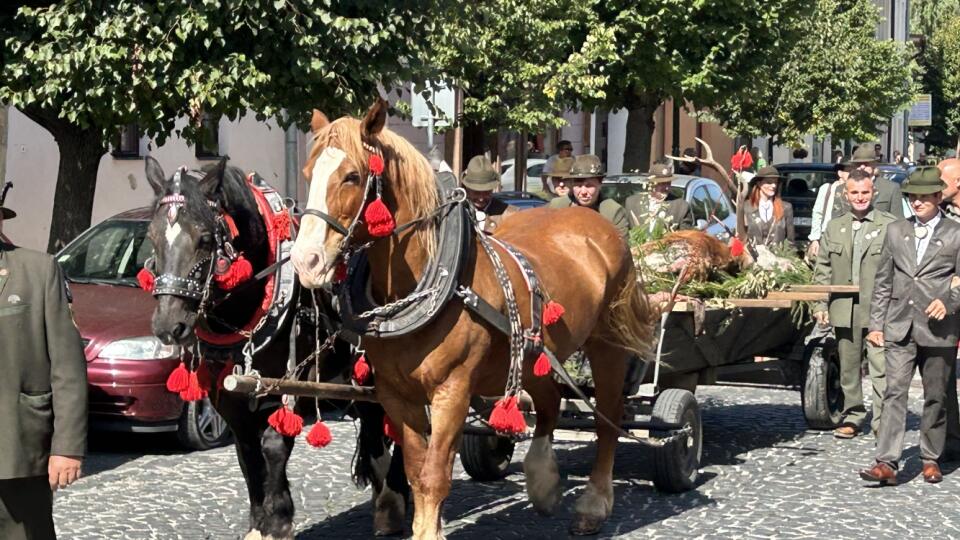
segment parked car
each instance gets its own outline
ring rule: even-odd
[[[690,205],[698,229],[703,230],[721,240],[728,240],[732,231],[736,231],[736,217],[733,205],[716,181],[703,177],[684,175],[675,175],[668,193],[667,199],[684,199]],[[648,189],[646,182],[646,175],[623,174],[607,176],[603,181],[601,191],[602,197],[611,198],[622,204],[629,196]]]
[[[165,383],[171,371],[179,364],[181,352],[178,346],[164,345],[151,333],[151,319],[156,300],[137,285],[136,274],[153,252],[153,247],[146,235],[152,212],[151,208],[141,208],[119,214],[89,229],[58,253],[57,259],[64,272],[73,296],[73,312],[83,341],[88,367],[90,420],[92,429],[135,432],[174,432],[185,446],[194,449],[205,449],[226,444],[231,436],[226,424],[208,400],[186,403],[176,394],[167,391]]]
[[[527,209],[534,208],[546,205],[547,201],[532,193],[524,191],[503,191],[494,193],[493,197],[513,206],[523,209]]]
[[[896,165],[885,165],[878,165],[878,175],[890,180],[898,184],[902,184],[913,170],[916,167],[912,166],[906,168]]]
[[[811,229],[813,208],[820,186],[837,180],[838,176],[834,170],[833,164],[827,163],[789,163],[774,165],[783,177],[781,181],[781,191],[783,200],[790,202],[793,207],[795,234],[798,246],[803,248],[807,242]]]
[[[541,176],[546,160],[538,158],[527,158],[527,171],[526,190],[533,192],[542,190],[543,186]],[[517,187],[515,184],[514,161],[512,158],[501,163],[501,188],[505,191],[514,191]]]

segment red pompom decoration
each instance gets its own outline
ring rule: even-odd
[[[729,243],[730,254],[734,257],[738,257],[742,255],[744,251],[744,246],[738,237],[733,237]]]
[[[565,312],[563,306],[551,300],[546,303],[543,309],[543,324],[548,326],[558,322]]]
[[[189,373],[182,361],[170,374],[166,382],[166,387],[170,392],[179,393],[187,389],[189,380]]]
[[[353,367],[353,379],[357,384],[362,385],[366,382],[371,372],[371,368],[367,362],[365,356],[361,355],[355,363]]]
[[[501,399],[496,403],[488,421],[491,427],[498,432],[510,434],[520,434],[526,431],[527,426],[523,416],[518,407],[518,398],[515,396],[508,396]]]
[[[235,366],[234,360],[228,360],[218,374],[216,388],[220,389],[223,388],[223,384],[224,380],[228,375],[232,374]]]
[[[291,238],[291,227],[292,221],[288,212],[283,211],[273,215],[273,228],[276,233],[277,240],[286,240]]]
[[[239,255],[226,272],[222,274],[215,274],[214,280],[222,290],[231,290],[240,284],[250,279],[253,275],[253,269],[251,264],[243,255]]]
[[[381,197],[379,197],[369,204],[364,212],[364,219],[366,223],[369,234],[376,238],[388,236],[395,230],[395,221],[390,211],[383,202]]]
[[[297,436],[302,432],[303,424],[303,418],[299,415],[291,410],[285,405],[280,405],[282,406],[269,416],[268,420],[268,424],[276,430],[280,434],[284,436],[293,437]]]
[[[384,414],[383,423],[383,429],[384,435],[394,442],[395,444],[400,445],[402,444],[402,435],[400,431],[396,428],[388,416]]]
[[[200,385],[199,378],[197,371],[194,371],[189,374],[188,384],[186,389],[180,392],[180,396],[183,401],[190,402],[202,400],[207,396],[206,390]]]
[[[368,160],[368,168],[372,174],[378,176],[382,174],[384,170],[384,162],[382,157],[376,154],[371,154]]]
[[[348,273],[348,266],[342,262],[337,265],[335,269],[334,278],[334,282],[340,282],[344,281],[347,277]]]
[[[731,166],[733,170],[739,172],[753,165],[753,159],[749,151],[744,148],[740,148],[731,158]]]
[[[308,443],[312,446],[318,448],[323,448],[332,442],[332,435],[328,427],[322,422],[324,421],[318,419],[309,432],[306,438]]]
[[[153,274],[148,270],[146,268],[142,268],[137,274],[136,278],[140,287],[148,293],[152,293],[154,289],[155,283],[155,278]]]
[[[549,359],[545,353],[541,352],[534,365],[533,372],[535,376],[540,377],[548,375],[551,371],[551,367]]]

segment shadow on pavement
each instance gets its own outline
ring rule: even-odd
[[[90,431],[88,439],[88,454],[84,461],[83,468],[84,476],[90,476],[116,468],[146,455],[173,455],[190,453],[179,444],[175,435],[171,433],[124,433],[101,431]]]

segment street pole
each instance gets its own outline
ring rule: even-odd
[[[298,157],[298,127],[294,124],[292,124],[285,129],[284,140],[285,164],[284,185],[286,197],[296,201],[298,197],[298,180],[299,176]]]
[[[454,135],[453,160],[452,167],[454,173],[457,178],[460,178],[462,167],[462,140],[463,136],[462,119],[462,93],[461,88],[457,87],[454,94],[454,118],[455,122]]]

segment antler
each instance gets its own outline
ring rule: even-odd
[[[741,238],[746,238],[745,225],[743,211],[743,203],[745,196],[745,190],[732,180],[724,167],[714,159],[711,147],[706,141],[695,137],[695,140],[704,147],[707,156],[703,158],[692,156],[678,156],[666,155],[666,157],[676,161],[701,163],[709,166],[717,171],[721,176],[725,182],[730,193],[736,194],[737,236]]]

